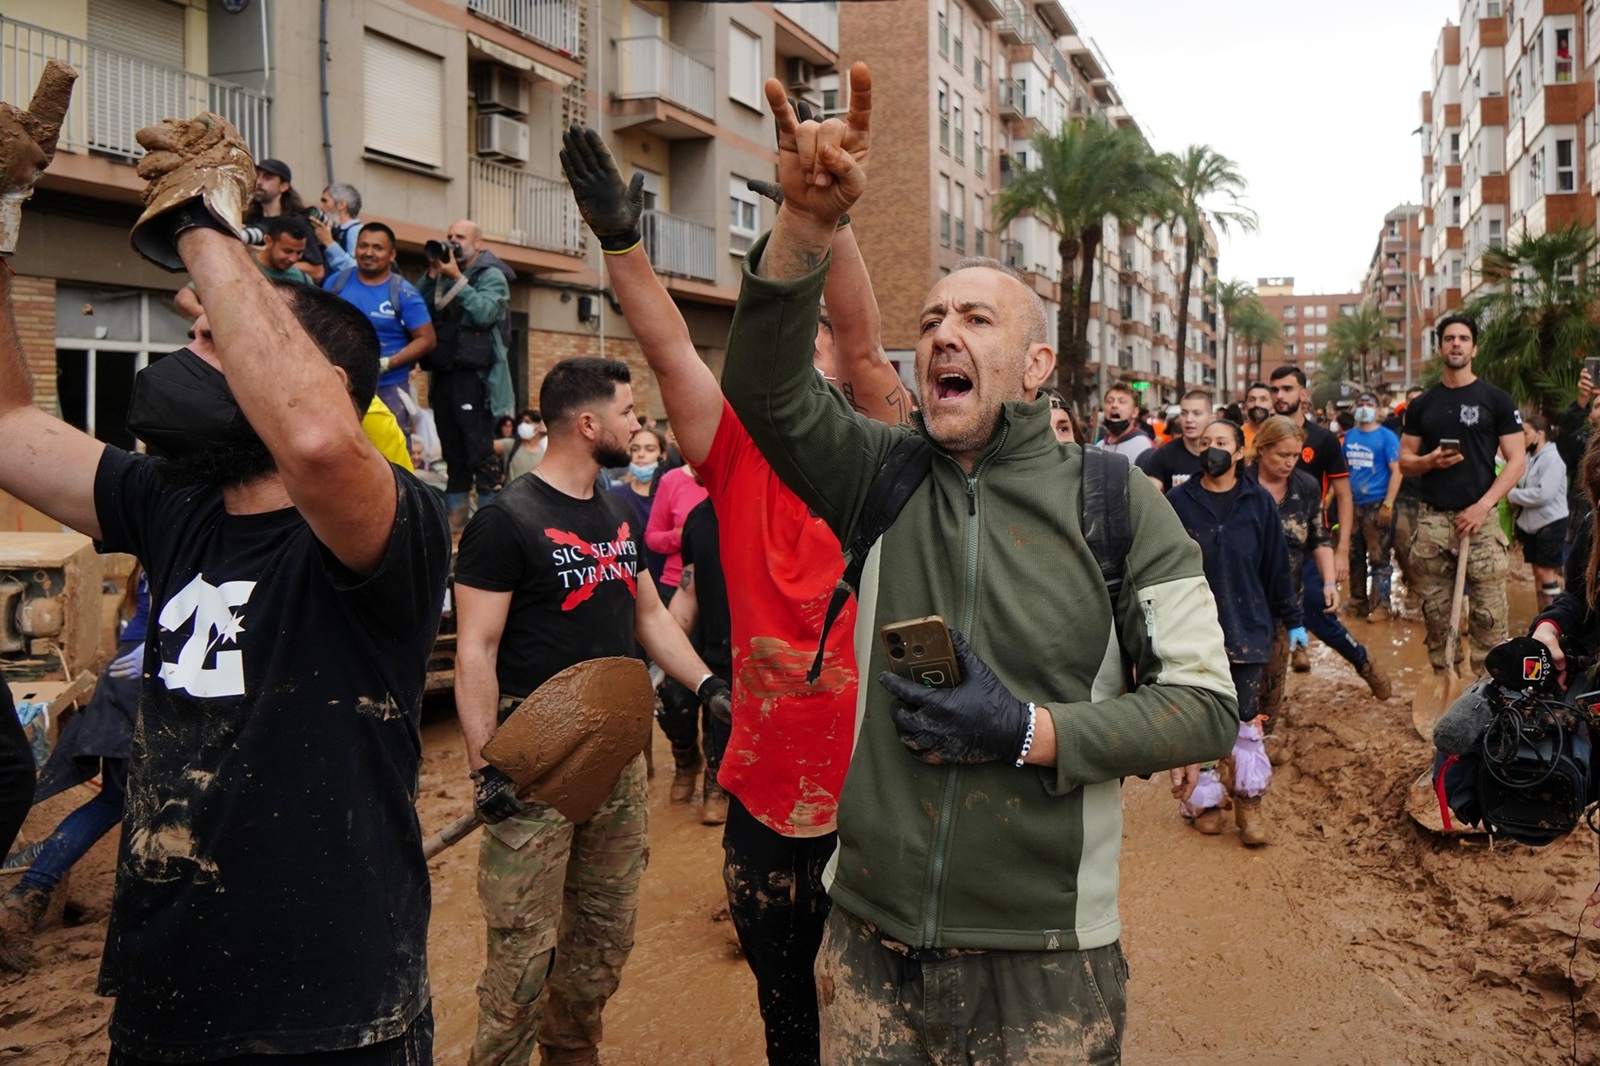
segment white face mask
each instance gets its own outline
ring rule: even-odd
[[[533,440],[536,434],[536,429],[535,424],[524,422],[518,424],[516,428],[517,435],[521,440],[528,441]]]
[[[1355,409],[1354,416],[1358,423],[1367,423],[1376,421],[1377,415],[1376,408],[1371,406],[1360,406]]]

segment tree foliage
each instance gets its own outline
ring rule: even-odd
[[[1353,380],[1365,388],[1377,388],[1386,356],[1398,352],[1401,346],[1388,332],[1388,321],[1381,308],[1371,303],[1364,303],[1352,314],[1341,314],[1330,328],[1327,348],[1318,359],[1319,375],[1325,381]]]

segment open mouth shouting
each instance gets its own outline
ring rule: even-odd
[[[963,372],[952,369],[943,369],[935,373],[935,395],[938,400],[947,400],[960,398],[970,393],[974,387],[970,377]]]

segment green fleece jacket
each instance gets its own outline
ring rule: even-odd
[[[1082,451],[1054,441],[1043,399],[1005,404],[998,431],[969,475],[944,454],[873,551],[861,582],[855,647],[860,671],[856,745],[839,803],[837,852],[829,892],[836,903],[898,941],[918,948],[1087,949],[1111,943],[1121,936],[1116,904],[1121,833],[1120,778],[1222,757],[1238,736],[1237,705],[1214,600],[1204,578],[1200,552],[1148,479],[1132,475],[1127,484],[1134,537],[1118,602],[1112,605],[1080,523]],[[778,282],[754,275],[766,240],[750,251],[727,351],[723,389],[735,412],[778,475],[849,544],[876,468],[907,427],[892,428],[862,417],[811,369],[814,336],[826,264],[800,281]],[[887,664],[876,633],[886,623],[936,614],[961,629],[1011,691],[1053,718],[1059,748],[1055,766],[1018,768],[1008,762],[961,766],[928,766],[902,745],[891,717],[891,696],[874,680]],[[1121,660],[1124,649],[1136,667],[1139,686],[1126,692]]]

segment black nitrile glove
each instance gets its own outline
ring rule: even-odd
[[[970,764],[998,761],[1013,761],[1019,758],[1029,722],[1028,703],[1018,699],[975,653],[959,630],[951,629],[951,639],[964,680],[954,689],[927,688],[885,670],[878,675],[878,682],[896,698],[891,712],[902,741],[920,760],[932,764]]]
[[[474,806],[485,823],[496,824],[527,809],[527,805],[516,795],[516,787],[511,778],[494,766],[488,765],[480,770],[474,771],[470,775],[474,783]]]
[[[643,174],[636,171],[630,184],[624,186],[614,161],[605,143],[596,131],[573,124],[564,134],[560,160],[583,219],[607,253],[626,252],[641,242],[639,220],[643,210]]]
[[[731,724],[731,687],[728,682],[712,674],[702,682],[696,693],[701,702],[714,717],[726,724]]]
[[[747,189],[769,199],[781,207],[784,201],[784,195],[780,183],[763,181],[758,179],[748,179],[746,183]]]

